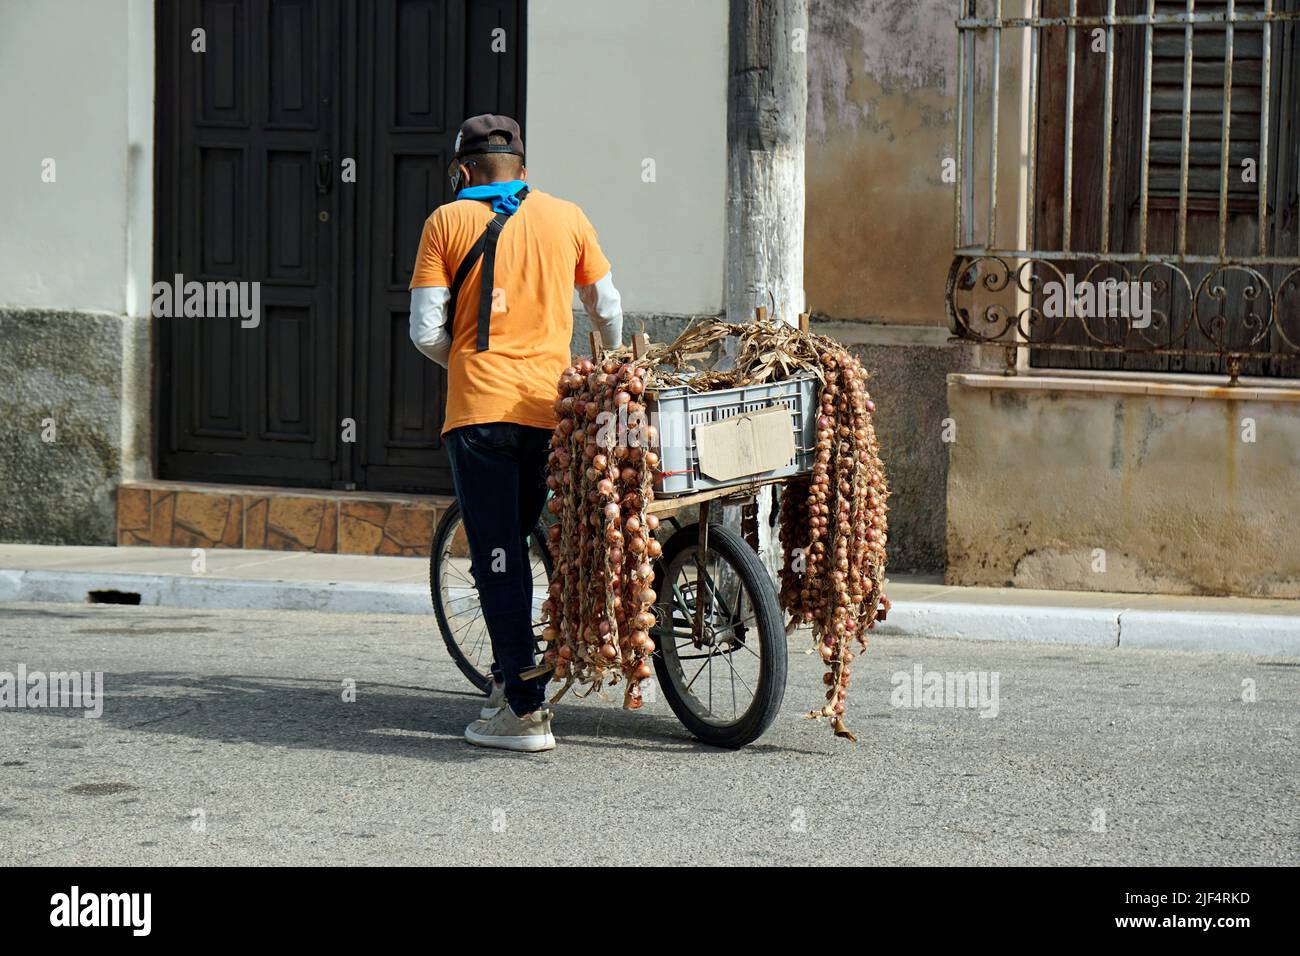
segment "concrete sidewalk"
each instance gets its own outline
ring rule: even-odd
[[[211,549],[204,554],[204,571],[196,574],[190,549],[81,547],[0,544],[0,602],[88,603],[93,592],[119,592],[129,603],[205,609],[276,609],[377,613],[429,614],[428,560],[415,558]],[[1129,647],[1300,656],[1300,601],[1172,596],[945,586],[937,579],[898,575],[887,589],[894,607],[877,634],[1112,647]]]
[[[0,544],[0,601],[87,603],[91,592],[112,591],[139,595],[139,604],[214,609],[316,610],[326,612],[431,613],[427,558],[222,549],[207,549],[203,555],[203,573],[195,573],[193,552],[186,548],[82,547]]]

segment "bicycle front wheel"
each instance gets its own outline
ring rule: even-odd
[[[654,662],[659,682],[670,706],[684,726],[702,742],[736,749],[758,738],[774,720],[784,697],[787,665],[787,645],[775,586],[758,556],[739,534],[723,526],[709,525],[706,554],[700,552],[697,525],[684,528],[670,539],[658,569]]]

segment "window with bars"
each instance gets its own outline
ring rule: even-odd
[[[1300,231],[1297,227],[1300,123],[1300,0],[1027,0],[1016,10],[1010,2],[963,0],[959,28],[960,77],[956,254],[949,282],[949,320],[959,338],[1029,349],[1031,366],[1222,373],[1293,377],[1300,374]],[[1004,45],[1020,41],[1025,51],[1027,202],[1025,240],[999,249],[994,232],[999,185],[995,163],[979,161],[976,149],[997,151],[1001,132],[994,104],[1006,75],[999,65]],[[1050,286],[1111,281],[1142,284],[1151,304],[1146,314],[1075,314],[1051,308]]]
[[[1153,207],[1170,208],[1180,199],[1183,101],[1189,106],[1188,150],[1188,196],[1198,209],[1216,212],[1220,191],[1226,55],[1226,33],[1222,30],[1194,37],[1190,76],[1186,76],[1185,26],[1165,23],[1153,28],[1150,163],[1150,193]],[[1228,169],[1234,173],[1244,172],[1244,161],[1259,162],[1263,112],[1262,22],[1243,22],[1234,27]],[[1242,175],[1228,175],[1230,211],[1252,213],[1259,186]],[[1184,0],[1160,0],[1155,5],[1156,14],[1177,15],[1187,9]],[[1226,3],[1199,3],[1198,12],[1226,15]],[[1236,10],[1243,13],[1261,13],[1265,3],[1238,1]],[[1270,115],[1277,115],[1280,84],[1270,84]],[[1139,44],[1130,43],[1125,46],[1130,55],[1142,53]],[[1141,108],[1139,102],[1129,104],[1132,109]]]

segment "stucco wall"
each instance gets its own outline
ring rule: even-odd
[[[943,181],[943,160],[956,157],[957,55],[957,0],[810,0],[805,283],[810,309],[831,318],[925,325],[945,325],[944,289],[953,251],[955,183]],[[1010,31],[1001,46],[999,141],[999,244],[1014,245],[1023,229],[1024,178],[1021,163],[1027,139],[1024,64],[1027,60],[1027,31]],[[975,239],[982,242],[987,226],[992,44],[986,35],[977,41],[973,60],[976,80],[972,178],[976,188]],[[1003,9],[1008,17],[1025,13],[1028,0],[1006,0]]]
[[[972,367],[973,351],[946,342],[945,284],[953,256],[955,183],[943,181],[943,161],[956,156],[957,57],[956,0],[811,0],[808,48],[809,92],[806,169],[805,290],[818,327],[851,346],[872,374],[882,455],[894,494],[891,503],[890,562],[894,570],[936,572],[945,566],[948,447],[940,440],[947,411],[945,375]],[[1019,164],[1026,134],[1021,65],[1026,52],[1009,37],[1002,45],[999,156],[999,235],[1011,245],[1024,227],[1017,200],[1024,186]],[[982,117],[990,112],[991,47],[982,41],[973,58]],[[986,124],[977,120],[973,150],[975,183],[987,181],[990,143]],[[987,193],[981,184],[975,225],[981,239],[987,224]],[[1007,0],[1003,10],[1013,16],[1025,0]]]
[[[124,388],[121,359],[128,325],[112,313],[11,311],[0,309],[0,472],[0,485],[8,496],[0,513],[0,541],[64,544],[115,544],[114,491],[122,478],[124,451],[120,431]]]
[[[956,37],[953,0],[812,0],[810,7],[808,137],[806,152],[807,202],[805,252],[805,285],[811,309],[838,318],[867,318],[900,323],[938,324],[943,321],[943,279],[952,251],[953,186],[941,181],[941,159],[952,155],[955,129]]]
[[[153,3],[149,0],[48,0],[40,3],[4,3],[0,10],[0,119],[6,145],[0,152],[0,439],[0,477],[5,487],[21,489],[0,514],[0,540],[113,543],[112,488],[123,479],[149,477],[149,292],[152,249]],[[56,441],[42,441],[45,420],[54,420]],[[47,159],[53,161],[53,182],[42,181]]]
[[[1165,383],[1038,380],[1039,389],[993,375],[951,378],[947,396],[956,431],[951,450],[948,489],[948,582],[955,584],[1139,592],[1300,598],[1300,519],[1295,508],[1300,479],[1300,390],[1248,391]],[[1078,391],[1089,384],[1106,390]]]
[[[0,18],[0,126],[5,132],[5,148],[0,151],[0,307],[147,314],[150,269],[153,65],[153,4],[147,0],[45,0],[39,3],[5,3]],[[42,182],[44,160],[54,160],[55,182]]]
[[[657,0],[653,3],[610,3],[606,0],[548,0],[529,4],[527,70],[527,146],[530,178],[538,187],[579,203],[592,221],[611,260],[625,310],[634,313],[716,313],[722,309],[725,211],[727,35],[727,0]],[[642,182],[643,160],[654,159],[656,182]]]

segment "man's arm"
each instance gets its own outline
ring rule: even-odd
[[[576,287],[579,297],[594,329],[600,333],[603,344],[607,348],[617,347],[622,344],[622,329],[623,319],[620,294],[612,283],[612,271],[605,274],[593,284]]]
[[[445,246],[444,207],[440,207],[425,220],[410,283],[411,296],[409,317],[410,337],[417,350],[430,359],[446,368],[448,364],[451,344],[451,319],[447,314],[451,281],[442,251]]]
[[[427,357],[446,369],[448,365],[451,343],[451,337],[446,306],[450,300],[450,289],[445,287],[431,287],[427,286],[411,289],[410,324],[410,337],[416,348]]]

